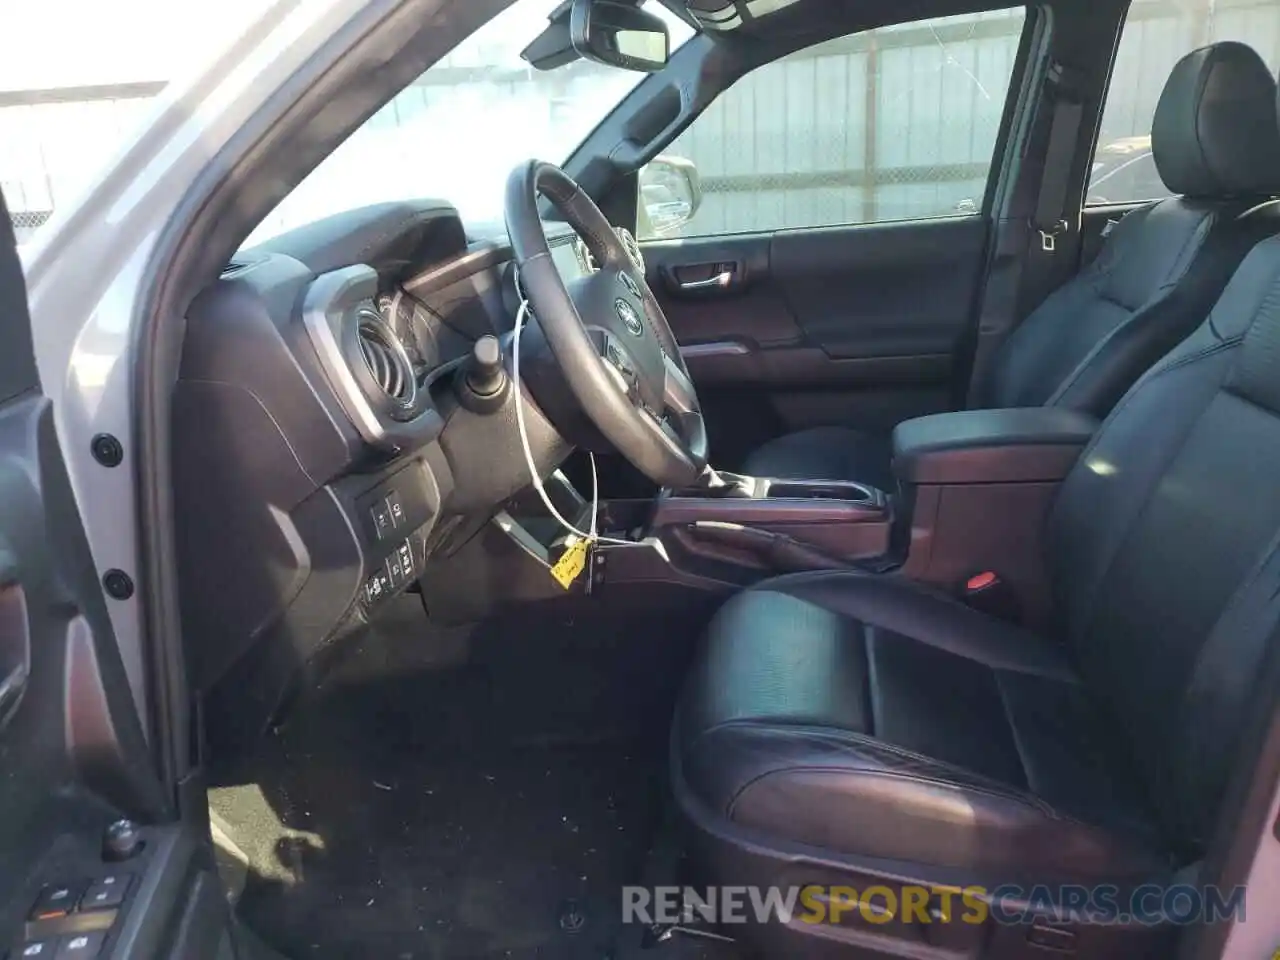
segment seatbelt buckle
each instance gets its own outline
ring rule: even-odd
[[[961,598],[967,606],[993,617],[1010,622],[1021,622],[1021,608],[1016,594],[1010,585],[993,571],[983,571],[969,577],[964,583],[961,589]]]
[[[1042,228],[1037,228],[1041,241],[1041,247],[1044,253],[1052,254],[1056,252],[1056,238],[1067,231],[1069,229],[1069,225],[1065,219],[1060,219],[1054,226],[1051,231],[1047,231]]]

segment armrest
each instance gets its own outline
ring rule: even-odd
[[[963,411],[916,418],[899,424],[893,435],[893,471],[900,481],[915,484],[951,484],[1054,481],[1064,478],[1096,430],[1099,422],[1087,414],[1050,407]]]

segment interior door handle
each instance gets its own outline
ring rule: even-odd
[[[694,292],[728,288],[734,280],[734,272],[726,270],[706,279],[693,281],[679,281],[679,290],[683,292]]]

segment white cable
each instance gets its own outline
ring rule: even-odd
[[[522,329],[529,311],[528,301],[522,295],[514,326],[512,350],[513,356],[512,371],[513,387],[516,397],[516,415],[518,431],[522,448],[531,476],[533,485],[551,515],[569,532],[589,542],[610,543],[631,546],[631,541],[598,536],[598,525],[599,486],[594,455],[589,452],[592,476],[592,487],[590,532],[581,531],[566,519],[553,504],[543,485],[532,451],[528,435],[524,411],[524,398],[521,390],[520,369],[520,349]]]

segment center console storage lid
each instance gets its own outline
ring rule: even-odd
[[[1097,428],[1099,421],[1088,415],[1052,406],[964,411],[921,417],[900,423],[893,433],[893,470],[897,479],[910,484],[955,484],[1058,481],[1066,475]]]

